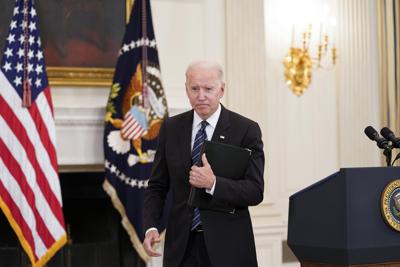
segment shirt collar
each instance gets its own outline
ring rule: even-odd
[[[210,126],[211,126],[214,128],[216,127],[218,120],[220,116],[221,110],[221,104],[219,104],[217,110],[206,120]],[[203,120],[204,119],[201,119],[199,115],[195,112],[194,111],[193,124],[193,129],[199,125]]]

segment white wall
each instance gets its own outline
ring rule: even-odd
[[[341,167],[360,166],[379,166],[381,157],[374,144],[364,136],[363,131],[366,125],[379,126],[378,61],[375,0],[248,0],[152,0],[153,17],[158,44],[163,80],[171,115],[190,108],[184,92],[184,73],[187,63],[198,58],[211,58],[224,64],[227,75],[227,89],[224,103],[229,107],[259,121],[263,132],[266,156],[266,191],[264,203],[251,209],[260,266],[297,266],[289,263],[282,264],[281,242],[286,236],[288,197],[298,190],[336,171]],[[58,156],[60,165],[93,164],[103,164],[102,142],[102,121],[109,88],[77,88],[59,87],[53,89],[58,139]],[[317,12],[326,3],[337,21],[336,36],[339,58],[334,71],[314,71],[312,85],[302,97],[295,96],[284,83],[282,62],[291,43],[292,17],[309,11],[301,11],[301,7],[311,9],[311,15],[305,16],[313,18],[312,12]],[[156,262],[152,266],[161,266]]]
[[[278,186],[273,190],[284,214],[287,210],[287,199],[289,195],[309,184],[332,173],[342,167],[367,166],[380,166],[380,158],[378,149],[362,132],[367,125],[380,126],[379,113],[378,61],[375,0],[348,1],[344,0],[302,1],[297,13],[311,6],[321,6],[324,1],[337,20],[336,39],[339,57],[335,69],[327,71],[319,70],[313,72],[313,79],[308,91],[301,97],[295,96],[284,83],[282,59],[286,54],[291,41],[291,25],[290,20],[283,11],[297,0],[265,0],[265,22],[267,67],[266,71],[267,83],[267,136],[266,145],[268,160],[267,168],[270,179],[276,179]]]
[[[331,0],[319,1],[265,0],[265,32],[267,65],[266,69],[267,113],[266,147],[267,159],[267,179],[272,179],[271,184],[275,186],[270,189],[272,201],[278,207],[283,217],[282,224],[287,225],[288,198],[291,194],[336,171],[342,167],[367,166],[379,166],[381,157],[377,148],[362,132],[368,124],[377,128],[381,125],[379,117],[378,58],[377,44],[376,3],[372,0],[365,1]],[[314,71],[311,85],[306,93],[300,97],[295,96],[284,83],[282,61],[291,43],[292,22],[288,14],[299,13],[306,13],[308,9],[317,7],[312,14],[305,17],[317,17],[325,4],[329,7],[329,13],[336,17],[337,23],[335,38],[338,50],[338,59],[335,69],[327,71],[322,70]]]

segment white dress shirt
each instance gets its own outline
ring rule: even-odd
[[[207,140],[211,140],[221,113],[221,104],[220,104],[215,112],[206,120],[208,124],[205,129],[207,136]],[[203,121],[195,111],[194,114],[192,129],[191,148],[192,150],[195,139],[195,137],[198,131],[201,127],[201,122]],[[216,181],[214,179],[214,183],[211,189],[206,189],[206,192],[212,195],[213,195],[215,189]]]

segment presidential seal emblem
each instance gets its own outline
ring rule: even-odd
[[[381,205],[382,215],[387,224],[395,230],[400,232],[400,179],[391,182],[386,186],[382,193],[381,201]]]

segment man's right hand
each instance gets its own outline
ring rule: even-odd
[[[152,257],[157,257],[162,255],[162,254],[156,251],[153,246],[161,241],[159,237],[159,234],[157,230],[155,229],[153,230],[151,230],[146,233],[145,238],[143,242],[143,246],[147,254]]]

